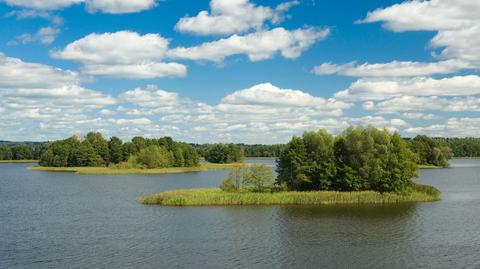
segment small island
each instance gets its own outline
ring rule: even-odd
[[[277,178],[274,177],[270,167],[260,164],[233,168],[219,188],[203,189],[175,190],[140,197],[139,202],[146,205],[182,206],[244,205],[305,204],[377,204],[415,202],[431,202],[440,200],[440,191],[433,187],[416,183],[411,179],[418,175],[418,155],[413,152],[406,141],[402,139],[398,133],[392,133],[371,127],[350,127],[335,138],[324,129],[317,132],[305,132],[302,137],[293,137],[282,152],[277,161]]]

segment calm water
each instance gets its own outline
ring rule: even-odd
[[[136,200],[140,195],[172,189],[217,186],[227,172],[219,171],[171,175],[86,176],[63,173],[36,172],[27,170],[28,164],[0,164],[0,268],[258,268],[480,268],[480,160],[454,160],[450,169],[423,170],[418,181],[436,186],[444,193],[442,202],[393,206],[265,206],[182,208],[139,205]]]

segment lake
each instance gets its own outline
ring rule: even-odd
[[[417,181],[435,186],[442,191],[442,202],[379,206],[256,206],[206,207],[187,207],[183,208],[152,206],[143,206],[136,201],[140,195],[174,189],[218,186],[228,172],[218,171],[163,175],[78,175],[67,173],[55,173],[26,170],[31,164],[0,164],[0,268],[306,268],[480,268],[480,159],[456,159],[451,162],[451,168],[422,170]],[[266,160],[254,160],[258,162],[273,162]]]

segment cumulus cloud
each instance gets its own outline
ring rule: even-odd
[[[388,63],[374,64],[365,63],[360,65],[355,62],[340,65],[329,63],[324,63],[313,68],[313,72],[318,75],[326,75],[335,74],[354,77],[402,77],[425,76],[440,74],[447,74],[459,71],[463,69],[468,68],[468,64],[455,60],[445,60],[447,61],[433,62],[423,62],[401,61],[393,61]]]
[[[73,127],[76,123],[77,115],[85,115],[107,106],[114,105],[116,102],[115,98],[96,91],[84,88],[79,85],[79,80],[77,74],[71,71],[63,70],[40,64],[23,62],[22,60],[5,56],[6,55],[0,54],[0,106],[3,110],[0,116],[0,121],[4,122],[8,122],[9,128],[5,128],[2,134],[8,138],[11,135],[18,138],[23,135],[18,133],[19,128],[12,128],[12,126],[18,124],[23,128],[32,127],[31,123],[39,124],[39,121],[45,121],[43,127],[54,125],[53,122],[68,120]],[[37,130],[32,129],[30,134],[40,135]]]
[[[275,24],[281,22],[284,18],[284,13],[289,10],[292,6],[297,5],[299,1],[293,1],[282,3],[274,9],[266,6],[258,6],[248,0],[211,0],[210,5],[211,11],[201,11],[194,17],[185,17],[180,19],[176,24],[175,29],[181,32],[191,33],[199,35],[226,34],[242,33],[252,29],[261,30],[266,22],[269,21]]]
[[[375,109],[383,113],[396,113],[406,111],[429,111],[460,112],[469,111],[473,112],[480,111],[480,98],[474,96],[447,98],[442,98],[435,96],[426,97],[408,96],[402,96],[386,100],[375,104],[372,102],[371,110]]]
[[[16,37],[14,41],[11,41],[7,43],[10,45],[15,45],[19,43],[24,44],[30,43],[38,41],[43,44],[45,45],[49,45],[55,40],[57,36],[60,32],[60,28],[54,27],[49,26],[47,27],[42,27],[34,34],[23,34]]]
[[[106,13],[118,14],[119,13],[128,13],[137,12],[149,9],[156,5],[156,0],[137,0],[133,1],[129,0],[2,0],[8,5],[21,7],[42,10],[53,10],[62,9],[77,4],[84,3],[88,11],[93,12],[100,11]]]
[[[52,51],[51,55],[55,58],[67,60],[77,61],[83,64],[83,72],[92,75],[98,75],[116,77],[123,77],[143,79],[148,78],[166,77],[185,76],[187,71],[186,66],[176,63],[169,63],[163,62],[168,48],[169,41],[158,34],[151,34],[141,35],[135,32],[125,31],[114,32],[116,33],[90,34],[69,44],[62,50]]]
[[[403,79],[361,79],[351,84],[348,89],[339,92],[334,95],[337,99],[356,100],[382,100],[394,97],[398,97],[403,95],[418,96],[466,96],[480,94],[480,77],[475,75],[457,76],[439,79],[423,77],[419,77]]]
[[[365,19],[359,21],[359,23],[364,23],[383,22],[385,27],[390,30],[397,32],[412,31],[436,31],[437,33],[430,43],[430,47],[434,49],[440,49],[439,57],[444,58],[461,60],[467,62],[476,67],[480,67],[480,15],[480,2],[476,1],[462,0],[433,0],[429,1],[408,1],[382,9],[378,9],[369,13]]]
[[[260,31],[241,36],[235,35],[215,41],[204,43],[198,46],[188,47],[178,47],[173,49],[168,52],[168,56],[175,59],[202,60],[220,62],[229,56],[242,54],[246,54],[251,61],[259,61],[273,58],[278,52],[284,57],[290,59],[294,59],[300,56],[305,50],[318,41],[327,37],[329,33],[329,29],[322,29],[311,27],[304,28],[290,31],[280,27],[270,30]]]
[[[422,134],[426,134],[431,136],[444,137],[477,137],[480,129],[480,118],[470,117],[454,117],[447,119],[445,123],[436,124],[420,127],[415,127],[408,128],[404,131],[412,135]]]

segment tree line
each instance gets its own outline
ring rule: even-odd
[[[176,167],[184,167],[197,166],[199,163],[199,157],[195,149],[186,143],[177,142],[169,137],[165,137],[157,139],[150,139],[138,136],[129,141],[124,143],[120,138],[114,136],[107,140],[99,132],[89,132],[86,136],[81,138],[74,136],[64,140],[60,140],[48,143],[43,149],[41,154],[39,163],[41,166],[64,167],[96,167],[114,165],[125,168],[153,168]]]
[[[480,157],[480,138],[476,137],[468,137],[466,138],[434,138],[439,144],[447,146],[451,148],[454,157]]]
[[[0,146],[0,160],[38,160],[41,152],[42,146],[40,145],[32,145],[28,146],[25,144],[17,144],[9,145],[5,144]]]
[[[213,147],[217,147],[220,145],[234,147],[240,151],[241,156],[248,158],[251,157],[257,157],[274,158],[279,156],[281,152],[285,145],[281,144],[269,145],[254,144],[256,145],[238,144],[192,144],[193,147],[198,151],[199,155],[205,158],[207,154]]]

